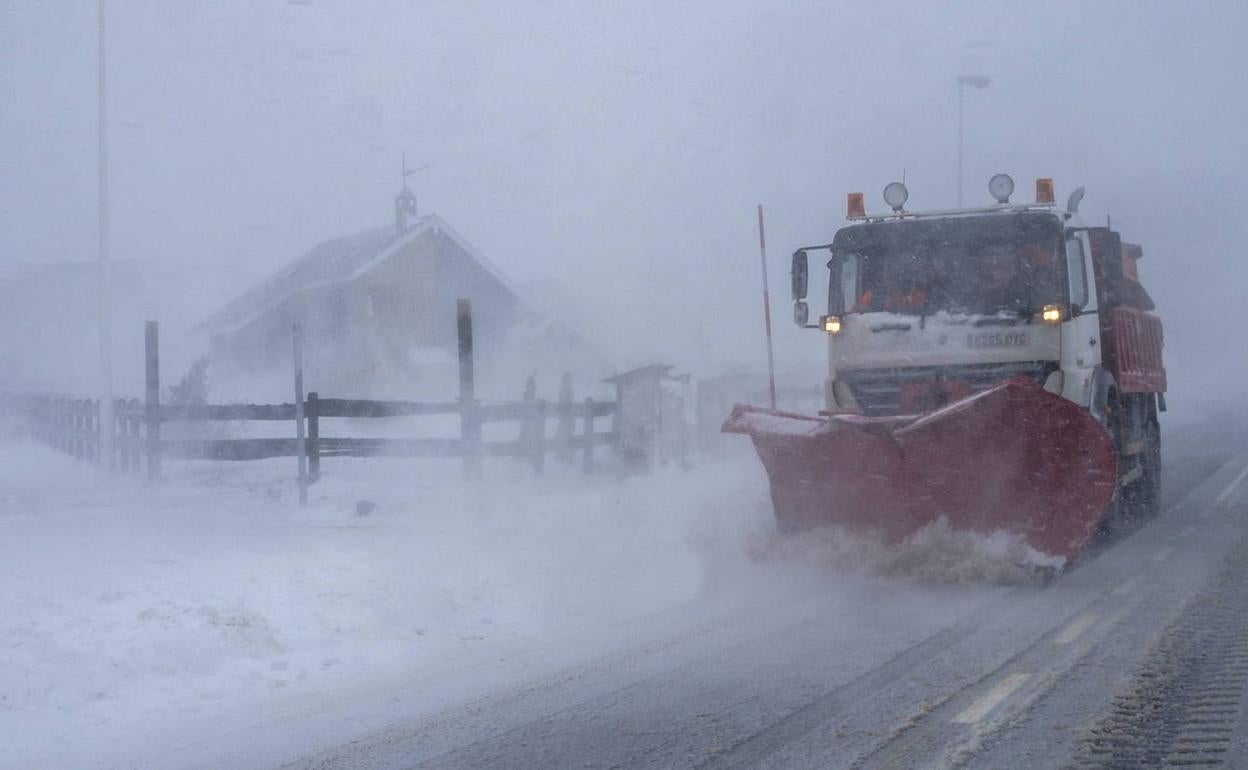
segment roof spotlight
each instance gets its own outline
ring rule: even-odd
[[[989,191],[993,198],[1000,204],[1008,204],[1010,195],[1013,193],[1015,187],[1014,182],[1008,174],[1000,173],[993,176],[989,182]]]
[[[904,184],[897,182],[891,182],[883,189],[883,196],[887,204],[891,207],[894,212],[901,212],[908,198],[908,191]]]

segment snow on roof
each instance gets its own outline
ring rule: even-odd
[[[435,213],[416,220],[416,224],[399,235],[393,226],[380,227],[322,242],[272,277],[244,293],[194,327],[193,332],[217,332],[230,331],[245,325],[292,295],[307,290],[351,281],[367,273],[393,255],[401,248],[429,232],[444,234],[509,291],[516,296],[515,288],[486,258]]]
[[[675,366],[663,364],[653,364],[633,369],[613,376],[605,379],[604,382],[611,383],[619,383],[642,377],[656,376],[663,377]]]

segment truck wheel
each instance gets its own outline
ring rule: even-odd
[[[1123,512],[1133,520],[1140,521],[1156,516],[1160,510],[1160,437],[1157,423],[1150,421],[1145,426],[1143,433],[1144,447],[1138,458],[1141,476],[1119,493],[1125,504]]]
[[[1160,427],[1157,422],[1150,421],[1146,433],[1146,447],[1143,459],[1143,476],[1140,481],[1139,497],[1138,498],[1140,515],[1150,517],[1156,516],[1161,511],[1161,454]]]
[[[1135,507],[1132,489],[1118,486],[1111,501],[1103,514],[1097,532],[1102,536],[1112,536],[1126,524],[1133,515]],[[1118,462],[1122,461],[1121,449],[1123,445],[1121,412],[1122,408],[1116,394],[1111,389],[1106,401],[1106,428],[1118,452]]]

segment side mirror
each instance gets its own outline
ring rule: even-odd
[[[792,300],[797,301],[803,300],[807,297],[808,275],[808,261],[806,251],[798,250],[792,255],[791,284]]]
[[[793,306],[794,321],[797,326],[805,328],[807,326],[809,318],[809,308],[805,301],[797,300]]]

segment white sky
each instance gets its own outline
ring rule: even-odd
[[[1060,197],[1086,184],[1085,214],[1096,223],[1109,213],[1126,238],[1145,245],[1143,275],[1168,322],[1168,361],[1175,386],[1215,385],[1248,373],[1233,321],[1246,290],[1244,194],[1246,97],[1242,41],[1248,9],[1243,3],[769,3],[408,2],[132,1],[109,7],[114,252],[186,276],[160,303],[164,320],[182,323],[214,308],[322,239],[389,222],[401,151],[428,168],[413,179],[423,210],[438,212],[518,282],[558,288],[589,310],[623,364],[660,359],[686,367],[763,362],[753,205],[767,205],[779,363],[821,371],[822,339],[788,322],[787,261],[793,247],[827,240],[842,220],[845,191],[866,191],[871,209],[883,206],[878,192],[905,170],[913,209],[951,206],[955,191],[957,74],[974,70],[994,77],[989,90],[967,92],[967,202],[986,201],[986,179],[1007,170],[1029,198],[1035,176],[1055,176]],[[90,258],[95,254],[95,2],[0,2],[0,262]]]

